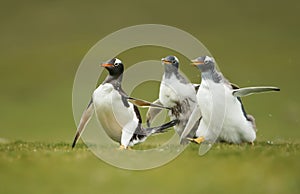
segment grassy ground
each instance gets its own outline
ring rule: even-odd
[[[241,145],[215,144],[210,152],[201,158],[198,154],[198,146],[194,144],[190,145],[180,156],[167,165],[155,169],[144,171],[131,171],[118,169],[105,163],[97,158],[82,144],[78,144],[75,150],[70,149],[70,145],[65,143],[57,143],[53,144],[47,143],[15,141],[10,143],[0,144],[0,171],[1,193],[80,193],[131,193],[135,192],[140,193],[206,193],[210,192],[227,193],[299,193],[300,186],[299,184],[300,176],[298,172],[300,155],[300,144],[294,143],[258,142],[255,146]]]

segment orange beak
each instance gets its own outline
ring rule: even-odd
[[[191,64],[195,66],[204,64],[204,62],[200,62],[196,60],[191,60]]]
[[[166,64],[172,64],[172,63],[164,58],[162,58],[161,61]]]
[[[103,67],[112,67],[114,65],[109,63],[108,63],[104,63],[100,65]]]

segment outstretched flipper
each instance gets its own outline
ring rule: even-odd
[[[161,108],[157,108],[152,106],[151,108],[150,106],[147,112],[146,117],[147,126],[150,127],[151,124],[153,120],[157,115],[158,114],[160,113],[162,109]],[[162,106],[162,104],[158,98],[157,100],[152,103],[156,105]]]
[[[158,133],[162,133],[167,132],[164,130],[172,127],[176,125],[177,123],[178,125],[179,120],[175,119],[176,120],[173,120],[169,122],[157,127],[147,128],[146,129],[146,130],[148,134],[148,136],[151,134]]]
[[[162,109],[166,109],[170,110],[171,108],[163,106],[162,104],[156,104],[149,102],[148,101],[135,98],[131,97],[127,97],[129,102],[130,102],[138,106],[143,107],[153,107]]]
[[[122,88],[119,88],[119,93],[125,101],[128,101],[137,106],[142,107],[154,107],[162,109],[166,109],[170,110],[172,108],[166,107],[165,107],[161,104],[154,104],[145,100],[140,99],[128,96],[125,91],[124,92]]]
[[[72,144],[72,148],[74,148],[78,140],[85,128],[90,119],[93,114],[94,110],[93,101],[92,98],[88,105],[85,111],[84,111],[80,120],[80,122],[78,126],[74,140]]]
[[[279,91],[281,90],[277,87],[266,86],[263,86],[259,87],[249,87],[237,89],[234,89],[232,93],[234,95],[232,96],[238,97],[242,97],[257,93],[268,92],[275,91]]]
[[[144,141],[150,136],[153,134],[162,133],[166,132],[168,128],[170,128],[176,125],[179,121],[176,119],[162,125],[154,127],[144,128],[140,126],[136,129],[131,139],[131,142],[134,144],[140,143]]]
[[[179,121],[177,119],[173,119],[175,120],[170,121],[159,126],[146,128],[141,127],[137,128],[135,132],[134,133],[134,134],[148,137],[149,136],[153,134],[159,133],[163,133],[166,132],[166,129],[170,128],[176,125]]]
[[[189,134],[195,125],[197,121],[201,118],[201,111],[199,105],[197,105],[194,109],[191,115],[190,116],[190,117],[182,134],[181,135],[180,139],[180,143],[183,143],[186,139]]]

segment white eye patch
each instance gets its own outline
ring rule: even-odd
[[[122,63],[121,60],[120,60],[117,58],[116,57],[114,64]]]
[[[175,55],[174,58],[179,64],[179,61],[177,57]]]
[[[206,56],[204,60],[204,63],[213,62],[214,62],[214,59],[212,57]]]

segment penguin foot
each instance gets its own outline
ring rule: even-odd
[[[201,143],[205,141],[205,138],[202,136],[201,136],[197,138],[187,138],[188,140],[194,143],[200,144]]]
[[[253,146],[255,145],[254,142],[250,142],[250,145]]]
[[[123,145],[119,145],[121,146],[117,149],[120,150],[126,150],[126,147]]]
[[[121,146],[117,149],[120,150],[132,150],[132,148],[128,146],[128,147],[123,146],[125,145],[119,145]]]

